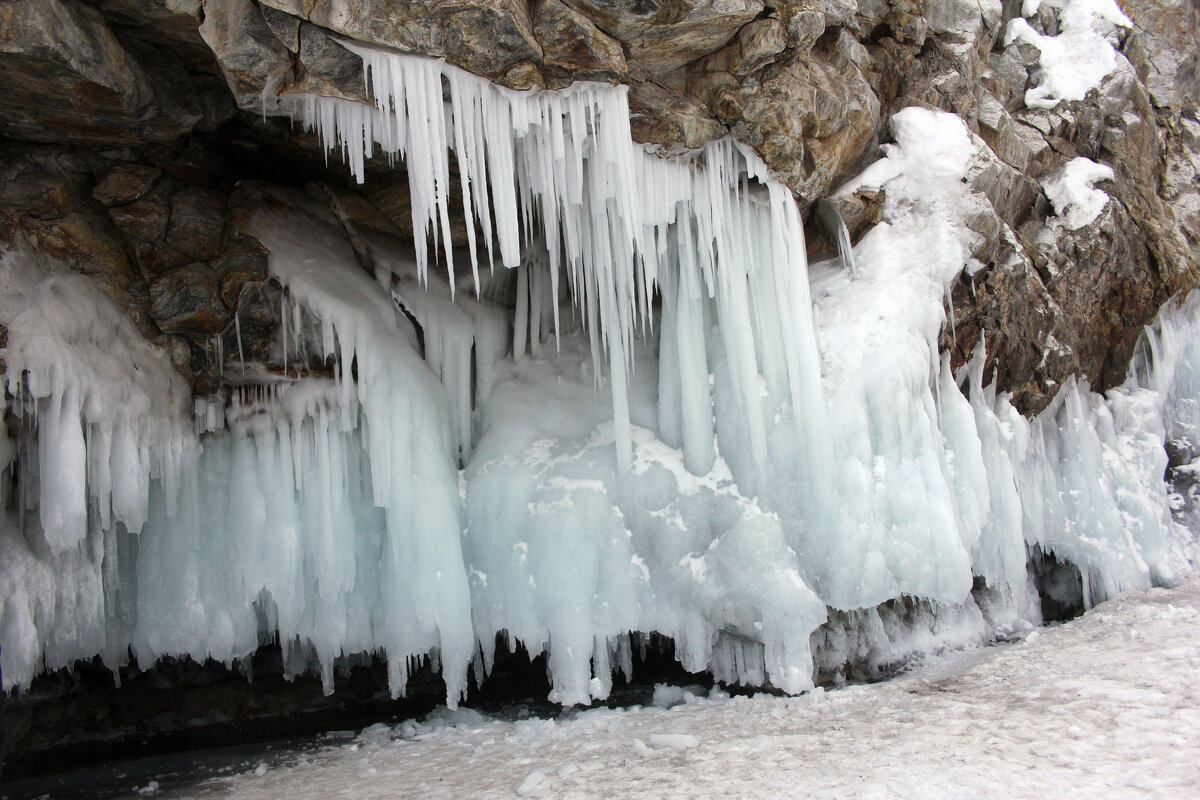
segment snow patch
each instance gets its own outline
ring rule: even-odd
[[[1113,0],[1046,0],[1042,3],[1026,0],[1022,9],[1023,17],[1032,18],[1043,4],[1058,10],[1060,32],[1056,37],[1039,34],[1025,19],[1018,17],[1011,20],[1005,35],[1005,45],[1021,40],[1035,46],[1040,52],[1038,68],[1035,78],[1038,84],[1026,91],[1025,104],[1031,108],[1053,108],[1062,102],[1083,100],[1089,91],[1100,86],[1101,82],[1117,68],[1115,29],[1130,28],[1133,24],[1121,11]]]
[[[1058,219],[1050,223],[1073,231],[1091,224],[1100,216],[1109,200],[1108,194],[1093,185],[1098,182],[1115,180],[1112,168],[1083,157],[1076,157],[1065,164],[1062,169],[1052,175],[1042,179],[1041,184],[1054,209]]]

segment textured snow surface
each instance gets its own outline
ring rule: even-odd
[[[586,711],[555,720],[502,721],[467,711],[437,713],[423,723],[370,727],[349,743],[281,760],[273,766],[164,795],[177,798],[355,798],[385,796],[420,798],[729,798],[996,798],[1195,797],[1200,791],[1200,586],[1193,578],[1175,589],[1130,592],[1061,627],[1037,630],[1017,644],[966,651],[932,659],[896,680],[792,697],[701,697],[664,686],[662,707]]]

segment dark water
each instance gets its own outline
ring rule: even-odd
[[[4,800],[33,800],[38,797],[53,800],[111,800],[148,797],[163,798],[212,778],[254,771],[261,764],[269,768],[296,762],[319,749],[352,739],[358,731],[334,731],[318,735],[256,744],[246,744],[186,752],[155,755],[41,775],[0,782],[0,797]]]
[[[181,718],[178,726],[157,735],[143,731],[137,736],[56,746],[37,757],[9,764],[0,783],[0,799],[105,800],[142,797],[169,798],[210,779],[299,762],[322,749],[348,742],[376,722],[392,725],[424,718],[444,696],[444,685],[434,676],[425,676],[435,682],[404,702],[386,698],[386,671],[359,670],[359,702],[315,713],[290,713],[278,705],[279,716],[260,721],[231,719],[219,725],[198,725]],[[480,687],[473,685],[465,706],[498,719],[554,718],[579,712],[544,700],[549,690],[544,659],[511,653],[499,660],[489,680]],[[668,640],[636,657],[632,683],[616,677],[607,707],[625,707],[649,704],[656,683],[711,686],[710,677],[686,673],[675,660]],[[239,676],[224,676],[204,688],[178,680],[164,691],[198,699],[190,708],[211,708],[218,703],[230,704],[231,689],[213,690],[230,683],[241,693],[265,694],[278,702],[305,689],[305,679],[276,687],[260,678],[250,687]],[[121,689],[107,689],[111,707],[129,706],[133,700],[148,705],[133,680],[126,680]],[[74,689],[56,702],[81,714],[99,692]],[[356,696],[354,685],[340,681],[332,699]],[[313,694],[312,704],[321,700],[318,681],[306,689]],[[70,677],[77,685],[81,670]]]

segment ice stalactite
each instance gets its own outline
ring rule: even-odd
[[[626,470],[632,462],[627,394],[636,328],[650,328],[654,287],[682,280],[717,301],[718,320],[736,357],[733,387],[753,438],[755,471],[766,472],[765,425],[758,402],[758,348],[779,367],[770,373],[800,415],[819,404],[816,355],[806,281],[803,237],[794,200],[786,189],[767,178],[767,169],[751,151],[730,141],[711,142],[702,153],[673,158],[657,157],[631,141],[626,87],[581,83],[560,91],[520,92],[497,86],[443,62],[347,43],[361,58],[377,107],[324,96],[293,96],[283,105],[319,134],[327,149],[341,151],[359,181],[376,149],[407,164],[419,271],[425,275],[428,232],[441,241],[451,286],[454,271],[449,222],[450,150],[460,177],[472,269],[481,261],[474,223],[480,224],[487,249],[504,267],[518,268],[534,239],[544,243],[546,286],[537,296],[557,297],[564,277],[585,320],[593,352],[607,357],[619,461]],[[707,463],[706,444],[690,438],[683,443],[693,464]],[[522,351],[528,316],[517,323],[515,355]],[[525,281],[542,281],[542,271],[526,269]],[[542,305],[527,306],[522,296],[517,307],[539,315]]]
[[[172,495],[187,480],[196,444],[187,415],[191,391],[163,356],[145,342],[128,317],[88,277],[62,269],[22,247],[0,253],[0,324],[7,326],[7,345],[2,352],[15,441],[3,430],[5,508],[0,519],[0,597],[0,647],[5,685],[25,684],[47,664],[55,667],[98,654],[119,662],[127,644],[114,563],[109,557],[126,531],[142,531],[151,515],[152,483],[172,488]],[[8,497],[9,486],[16,486],[16,497]]]

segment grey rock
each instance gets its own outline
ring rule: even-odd
[[[272,95],[281,84],[295,80],[292,55],[274,31],[277,26],[268,25],[259,8],[252,0],[211,0],[206,4],[204,21],[200,28],[200,34],[216,56],[235,101],[240,108],[261,111],[265,95]]]
[[[462,3],[444,3],[437,0],[419,0],[380,8],[377,0],[327,0],[317,3],[306,0],[263,0],[261,5],[272,7],[318,26],[358,40],[431,56],[441,56],[479,75],[499,80],[513,66],[523,61],[540,62],[543,49],[534,36],[528,6],[520,0],[474,0]],[[228,0],[209,0],[209,5],[223,3]]]
[[[791,38],[793,46],[799,51],[804,52],[810,50],[824,32],[827,26],[826,15],[817,9],[801,9],[785,21],[788,34]]]

